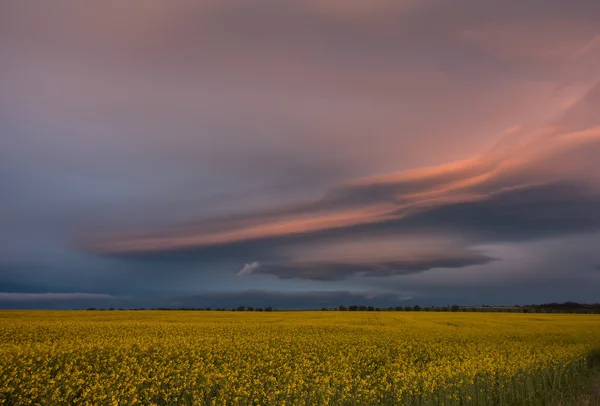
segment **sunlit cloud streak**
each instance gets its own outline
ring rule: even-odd
[[[244,268],[242,274],[269,273],[285,279],[294,278],[334,280],[358,273],[381,276],[423,271],[434,268],[454,268],[489,262],[493,257],[470,250],[469,246],[478,242],[544,238],[565,233],[596,231],[600,226],[600,179],[594,169],[597,165],[595,155],[600,152],[600,126],[578,131],[569,131],[562,118],[549,126],[530,132],[520,129],[512,131],[492,149],[483,155],[455,163],[352,180],[333,187],[321,199],[263,212],[236,216],[237,221],[224,219],[222,230],[217,219],[204,229],[201,222],[191,227],[161,231],[157,234],[132,235],[122,238],[114,234],[90,245],[92,250],[103,255],[142,257],[146,254],[198,255],[229,246],[248,247],[248,255],[252,255],[255,242],[267,241],[270,247],[262,251],[254,249],[255,266]],[[417,247],[426,247],[416,254],[409,252],[389,236],[404,239],[411,238]],[[311,260],[311,250],[302,244],[309,239],[330,248]],[[579,109],[593,101],[598,90],[594,88],[575,108]],[[439,241],[457,241],[452,249],[440,249]],[[290,255],[289,246],[297,246],[301,255]],[[332,249],[339,240],[345,241],[342,249]],[[347,254],[361,252],[361,258]],[[378,235],[388,236],[384,242]],[[430,236],[420,240],[419,235]]]

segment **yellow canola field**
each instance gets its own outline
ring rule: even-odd
[[[185,311],[0,311],[0,404],[21,405],[35,404],[52,405],[79,404],[236,405],[471,404],[532,404],[550,393],[560,393],[586,374],[586,354],[600,346],[600,317],[596,315],[555,315],[533,314],[400,312],[278,312],[266,313]]]

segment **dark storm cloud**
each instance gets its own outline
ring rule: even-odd
[[[383,276],[423,271],[434,268],[457,268],[491,262],[491,256],[470,252],[469,247],[478,244],[532,240],[600,230],[600,190],[597,177],[591,170],[597,165],[594,151],[600,152],[600,130],[594,129],[582,132],[562,133],[554,129],[537,137],[498,147],[476,159],[417,171],[384,175],[352,181],[335,188],[320,201],[275,210],[270,214],[249,215],[204,228],[168,231],[158,235],[135,236],[121,241],[118,237],[101,242],[96,250],[124,258],[183,259],[203,261],[221,256],[244,261],[255,261],[262,265],[250,273],[267,273],[286,279],[338,280],[356,274]],[[430,236],[421,240],[422,247],[406,249],[393,238],[418,240],[423,235]],[[334,249],[307,260],[315,248],[304,246],[309,242]],[[356,240],[365,252],[347,259],[348,252],[357,252]],[[449,248],[433,236],[457,241]]]
[[[420,213],[402,220],[397,223],[400,228],[415,229],[424,228],[430,230],[450,230],[454,233],[472,235],[481,242],[500,241],[512,241],[551,237],[574,233],[587,232],[600,230],[600,194],[598,190],[575,184],[550,184],[494,193],[485,200],[447,205]]]
[[[327,281],[341,280],[353,275],[360,274],[370,277],[382,277],[423,272],[435,268],[461,268],[473,265],[479,265],[488,263],[495,259],[485,255],[474,253],[459,256],[443,258],[443,254],[436,254],[440,257],[401,260],[403,259],[361,264],[350,262],[311,262],[307,263],[297,262],[289,262],[281,264],[259,264],[256,269],[248,273],[258,273],[271,274],[283,279],[291,279],[296,278],[303,279]]]
[[[22,293],[0,292],[0,308],[7,309],[69,309],[102,308],[114,307],[114,303],[119,302],[123,302],[114,296],[106,294],[72,293]]]
[[[105,300],[114,299],[115,297],[111,295],[105,294],[77,293],[22,293],[0,292],[0,302],[22,302],[37,301],[41,302],[50,301],[64,301],[87,300]]]
[[[493,257],[463,248],[469,245],[508,241],[526,241],[600,230],[600,194],[584,186],[568,184],[550,184],[489,194],[485,200],[447,204],[404,216],[396,219],[312,232],[220,244],[194,248],[125,253],[120,254],[121,258],[142,262],[185,263],[212,263],[224,258],[242,263],[250,259],[257,261],[262,265],[254,273],[272,274],[284,279],[297,278],[320,280],[339,280],[358,273],[368,276],[386,276],[424,271],[434,268],[457,268],[491,262]],[[346,260],[338,253],[333,253],[331,257],[309,262],[298,260],[286,253],[286,247],[302,247],[309,242],[326,246],[333,241],[360,239],[377,241],[382,238],[413,236],[423,234],[446,235],[453,239],[463,239],[463,246],[456,246],[450,251],[437,248],[435,242],[423,241],[423,245],[429,249],[426,256],[420,255],[411,259],[411,253],[402,250],[401,244],[389,248],[385,256],[379,258],[373,251],[365,253],[366,258],[359,260]]]
[[[284,291],[262,290],[245,290],[240,291],[206,292],[183,295],[170,295],[158,294],[125,298],[106,295],[94,295],[74,293],[68,294],[26,294],[0,293],[0,304],[2,308],[17,309],[35,309],[39,308],[66,309],[78,308],[83,309],[93,307],[103,309],[110,308],[155,308],[159,307],[170,308],[222,308],[231,309],[239,306],[266,307],[273,307],[277,309],[307,309],[337,307],[341,305],[363,305],[388,306],[404,305],[412,299],[409,294],[382,292],[367,292],[338,290],[330,291]]]

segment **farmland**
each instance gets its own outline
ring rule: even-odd
[[[600,317],[593,315],[506,314],[499,313],[301,312],[250,313],[246,312],[109,311],[0,311],[0,404],[16,405],[39,404],[49,405],[70,404],[108,405],[114,404],[197,405],[297,405],[320,404],[476,405],[543,404],[570,394],[588,377],[594,353],[600,346]]]

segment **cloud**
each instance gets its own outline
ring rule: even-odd
[[[580,131],[598,125],[600,121],[597,114],[597,110],[600,103],[600,82],[586,92],[586,94],[579,100],[557,120],[557,125],[570,131]]]
[[[428,168],[391,173],[348,181],[333,187],[319,199],[259,213],[242,214],[222,221],[212,219],[198,234],[193,226],[182,230],[162,230],[159,235],[146,234],[123,239],[113,236],[91,245],[92,249],[104,255],[126,258],[186,258],[200,261],[229,252],[231,258],[253,256],[259,261],[244,266],[237,274],[270,274],[282,279],[299,279],[323,281],[343,280],[353,276],[389,276],[423,272],[435,268],[461,268],[489,263],[495,259],[470,247],[488,242],[533,240],[600,230],[600,179],[597,175],[597,155],[600,151],[600,127],[576,131],[561,130],[568,127],[559,121],[555,126],[528,132],[517,128],[487,153],[462,161]],[[595,102],[595,88],[573,109],[580,109]]]
[[[114,296],[107,294],[83,293],[22,293],[0,292],[0,301],[11,302],[35,302],[58,301],[76,301],[99,300],[108,300],[115,299]]]
[[[596,157],[600,150],[600,128],[566,133],[550,128],[500,143],[486,154],[465,161],[424,169],[386,174],[349,181],[334,187],[319,200],[276,209],[271,212],[243,215],[220,223],[214,220],[198,234],[192,226],[182,232],[165,230],[156,236],[150,234],[122,239],[112,236],[91,247],[101,254],[123,258],[184,258],[201,260],[230,254],[229,258],[255,256],[262,266],[248,264],[238,274],[272,274],[284,279],[339,280],[355,275],[384,276],[421,272],[435,268],[459,268],[490,263],[494,258],[470,249],[473,245],[490,242],[532,240],[600,230],[600,184],[594,169],[597,165]],[[413,247],[393,246],[399,241],[413,241]],[[449,245],[443,241],[456,241]]]
[[[387,277],[395,275],[403,275],[422,272],[432,269],[439,268],[445,269],[452,268],[462,268],[474,265],[487,264],[495,259],[479,253],[472,253],[469,255],[444,257],[438,253],[430,258],[408,259],[397,259],[386,262],[380,262],[372,261],[368,263],[344,262],[337,262],[333,260],[325,262],[287,262],[280,264],[266,264],[255,273],[271,274],[283,279],[304,279],[322,281],[342,280],[354,275],[360,275],[370,277]]]
[[[333,187],[321,199],[273,209],[271,213],[250,213],[221,221],[212,219],[208,224],[163,231],[122,237],[115,235],[91,243],[92,250],[109,254],[170,251],[207,247],[215,247],[270,238],[286,238],[296,235],[316,235],[334,230],[350,230],[390,225],[435,227],[436,220],[473,229],[477,223],[488,226],[504,215],[511,215],[519,221],[509,221],[515,228],[515,234],[533,235],[545,220],[550,233],[555,230],[597,227],[597,212],[594,206],[599,197],[600,179],[597,175],[596,153],[600,153],[600,126],[573,132],[562,132],[557,128],[548,127],[499,144],[487,153],[464,161],[417,170],[392,173],[349,181]],[[478,232],[492,234],[496,229],[500,235],[506,228],[497,222],[488,233],[484,227]]]
[[[281,279],[301,279],[325,281],[342,280],[355,275],[374,277],[385,277],[423,272],[435,268],[461,268],[473,265],[487,264],[495,259],[478,251],[464,248],[464,244],[448,236],[438,235],[408,235],[380,236],[374,234],[369,236],[348,236],[342,238],[299,243],[287,248],[281,248],[277,253],[284,259],[267,263],[262,263],[260,269],[256,269],[253,273],[274,275]]]
[[[237,274],[238,276],[247,275],[251,274],[257,271],[261,266],[258,262],[253,262],[249,264],[245,264],[243,268],[238,271]]]
[[[252,6],[239,1],[122,2],[109,0],[94,5],[63,1],[32,8],[17,2],[0,2],[0,191],[0,227],[11,232],[0,236],[0,261],[13,264],[0,281],[7,291],[45,292],[109,291],[116,294],[145,290],[191,289],[194,285],[225,289],[237,285],[241,264],[261,263],[243,283],[308,289],[335,279],[336,285],[365,282],[365,275],[391,275],[384,280],[427,276],[426,269],[440,269],[459,278],[466,266],[471,273],[504,260],[479,248],[481,244],[534,241],[598,230],[598,93],[599,49],[597,45],[599,2],[587,0],[573,4],[558,0],[485,2],[465,0],[459,8],[441,0],[377,0],[366,6],[356,1],[270,1]],[[417,235],[425,251],[406,248],[406,240]],[[360,250],[354,240],[370,249],[359,258],[347,255]],[[268,270],[280,278],[263,276]],[[499,133],[505,138],[494,146]]]

